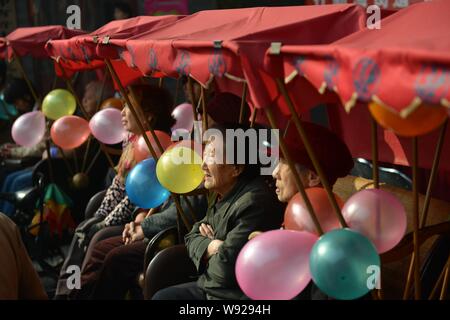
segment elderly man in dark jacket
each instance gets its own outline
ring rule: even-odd
[[[283,211],[283,206],[276,198],[274,192],[270,190],[260,172],[259,164],[249,164],[249,146],[250,142],[246,140],[244,150],[238,144],[234,144],[234,159],[222,156],[230,151],[230,143],[224,143],[226,127],[216,127],[222,134],[209,139],[205,148],[202,168],[205,175],[204,185],[210,192],[208,210],[204,219],[195,224],[190,233],[186,235],[185,240],[189,255],[200,274],[198,281],[187,283],[166,288],[157,292],[152,299],[156,300],[187,299],[246,299],[245,295],[239,288],[235,275],[235,263],[238,255],[251,233],[256,230],[268,230],[278,228],[281,222]],[[245,150],[245,164],[236,164],[237,154]],[[239,129],[236,127],[228,126],[228,129]]]

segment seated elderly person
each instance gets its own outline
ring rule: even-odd
[[[332,132],[324,127],[313,123],[303,122],[303,126],[310,142],[314,149],[317,158],[327,179],[330,186],[333,186],[338,178],[346,176],[353,167],[353,162],[352,157],[348,148],[342,140]],[[302,182],[305,188],[320,187],[321,183],[312,162],[300,137],[295,126],[291,125],[285,137],[285,141],[287,148]],[[279,201],[287,203],[298,191],[293,174],[286,160],[282,155],[279,162],[272,175],[276,183],[276,193]],[[324,299],[328,298],[324,294],[320,292],[316,286],[311,283],[298,297],[301,299]],[[251,239],[260,232],[255,232],[250,237]]]
[[[353,160],[348,148],[340,138],[328,129],[320,125],[308,122],[303,122],[303,126],[322,168],[330,186],[333,186],[336,181],[339,177],[345,177],[353,167]],[[305,188],[321,186],[321,182],[317,173],[295,126],[292,124],[289,128],[287,133],[284,139],[288,150],[292,159],[295,163],[296,168]],[[298,191],[293,174],[287,162],[280,153],[280,160],[272,175],[276,182],[276,192],[278,199],[282,202],[288,202]]]
[[[260,173],[260,165],[249,163],[249,142],[246,140],[245,147],[241,145],[239,151],[245,151],[245,164],[240,164],[236,160],[238,156],[237,148],[239,143],[232,145],[224,140],[226,129],[237,129],[241,126],[217,126],[218,133],[212,134],[208,140],[204,151],[202,168],[205,174],[204,185],[210,192],[208,210],[204,219],[196,223],[190,233],[186,235],[185,240],[189,255],[199,272],[200,276],[197,282],[190,282],[166,288],[159,291],[153,296],[153,300],[171,300],[180,299],[195,300],[218,299],[240,299],[246,297],[239,287],[235,275],[235,262],[250,233],[256,230],[268,230],[273,229],[280,225],[283,212],[283,205],[275,199],[275,194],[271,192]],[[224,156],[229,152],[229,157]]]
[[[152,213],[144,218],[145,214],[139,214],[134,222],[125,226],[122,237],[113,237],[96,243],[92,248],[92,255],[86,257],[82,274],[82,290],[72,293],[71,298],[88,299],[123,299],[127,291],[137,293],[135,289],[137,276],[143,269],[139,262],[143,260],[147,243],[145,239],[149,240],[161,230],[177,226],[177,211],[175,203],[170,199],[161,208],[158,213]],[[241,99],[230,93],[218,93],[208,102],[207,111],[213,113],[214,123],[233,124],[238,124],[241,105]],[[206,213],[207,205],[205,196],[189,196],[189,201],[192,205],[196,219],[202,219]],[[184,213],[189,212],[189,206],[183,196],[180,203]],[[191,225],[197,221],[191,221],[188,214],[187,218]],[[219,112],[219,109],[226,109],[228,112]],[[141,298],[136,293],[133,298]],[[110,284],[114,282],[114,287]]]

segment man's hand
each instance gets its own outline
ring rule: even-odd
[[[134,222],[133,222],[126,224],[123,231],[122,236],[123,241],[125,245],[129,243],[130,243],[131,237],[131,232],[134,232]]]
[[[129,243],[133,243],[137,241],[143,240],[145,237],[142,227],[139,225],[135,226],[133,232],[131,232],[131,237]]]
[[[210,225],[202,223],[199,227],[199,230],[202,236],[206,237],[212,240],[214,240],[214,231]]]
[[[218,253],[218,251],[223,242],[222,240],[214,239],[216,240],[212,240],[208,246],[206,254],[206,258],[208,259],[212,256]]]

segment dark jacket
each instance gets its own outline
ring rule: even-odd
[[[141,226],[144,234],[147,239],[150,239],[161,231],[168,228],[177,226],[177,209],[175,204],[170,197],[163,205],[160,212],[151,215],[142,221]],[[191,196],[187,197],[190,204],[194,212],[196,220],[202,219],[204,216],[207,209],[207,201],[206,196],[202,195],[197,196]],[[192,225],[194,221],[192,216],[185,196],[181,196],[180,203],[187,221]]]
[[[232,190],[219,201],[214,194],[210,198],[209,206],[205,218],[194,225],[192,231],[186,235],[185,239],[189,254],[200,274],[198,281],[199,287],[205,291],[208,299],[245,299],[246,297],[240,289],[235,276],[235,262],[242,247],[247,243],[249,234],[254,231],[264,231],[279,228],[283,217],[283,206],[268,187],[261,176],[250,180],[241,177]],[[210,224],[215,233],[215,238],[224,241],[220,247],[218,253],[212,256],[206,263],[203,257],[211,240],[201,235],[199,229],[201,223]]]

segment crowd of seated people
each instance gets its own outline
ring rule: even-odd
[[[281,228],[285,204],[293,197],[297,190],[292,173],[282,157],[273,173],[275,188],[260,174],[261,164],[249,162],[250,141],[245,142],[246,163],[237,164],[226,157],[217,162],[216,155],[226,155],[226,141],[209,137],[204,146],[202,168],[205,178],[201,187],[205,189],[204,193],[180,198],[182,211],[194,210],[197,221],[189,221],[193,226],[187,233],[184,240],[189,256],[198,271],[199,280],[164,288],[152,297],[156,300],[179,299],[245,299],[246,297],[237,284],[235,273],[235,262],[240,251],[247,241],[260,232]],[[137,282],[149,240],[159,232],[169,227],[179,227],[177,207],[171,197],[158,208],[136,208],[127,197],[124,182],[127,175],[136,164],[133,147],[139,133],[139,127],[130,110],[126,104],[122,111],[122,123],[129,134],[124,141],[122,154],[117,166],[117,173],[93,217],[80,223],[71,242],[70,249],[60,273],[55,295],[55,299],[143,299],[142,292]],[[331,185],[340,177],[347,176],[353,165],[351,155],[343,142],[326,128],[305,122],[306,133],[313,138],[319,160]],[[170,134],[175,121],[171,115],[173,103],[170,93],[165,89],[150,85],[133,85],[131,99],[142,107],[139,116],[144,125]],[[224,135],[227,129],[250,129],[249,121],[239,124],[241,98],[229,93],[218,93],[209,99],[206,109],[210,126]],[[286,133],[286,142],[305,187],[320,186],[320,180],[293,126]],[[87,85],[83,104],[91,113],[98,109],[98,82]],[[67,282],[69,275],[66,268],[75,264],[81,268],[81,288],[69,288]],[[302,299],[327,298],[311,285],[300,297]],[[91,241],[95,235],[108,231],[109,235],[97,242]],[[239,153],[233,152],[236,158]]]

